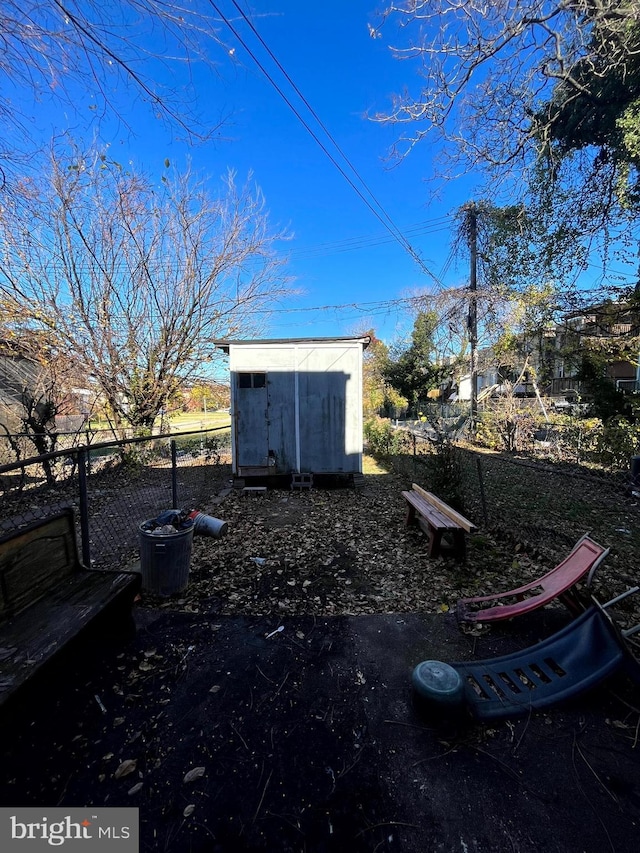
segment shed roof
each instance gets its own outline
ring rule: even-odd
[[[312,344],[351,343],[358,342],[362,344],[364,349],[370,344],[370,336],[366,335],[365,336],[347,337],[316,337],[294,338],[253,339],[239,340],[224,340],[214,341],[215,346],[228,354],[230,346],[266,345],[264,346],[283,344]]]

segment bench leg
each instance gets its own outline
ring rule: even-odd
[[[412,504],[407,504],[407,511],[405,523],[405,527],[410,527],[415,521],[415,508]]]
[[[452,555],[458,562],[466,562],[466,542],[464,530],[457,530],[448,530],[447,533],[451,536],[452,542]],[[441,529],[437,530],[429,527],[429,557],[439,556],[441,552],[442,541],[445,531]]]
[[[452,532],[454,557],[460,562],[466,562],[466,539],[464,530],[459,529]]]
[[[429,526],[429,557],[434,557],[439,555],[440,553],[443,531]]]

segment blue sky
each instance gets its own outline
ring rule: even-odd
[[[151,81],[160,80],[190,102],[213,136],[202,144],[187,144],[179,130],[156,118],[132,87],[114,86],[109,96],[120,117],[109,116],[99,124],[101,142],[110,144],[114,158],[160,174],[166,157],[180,169],[189,161],[195,171],[210,177],[214,192],[219,178],[231,167],[241,182],[250,171],[265,195],[273,230],[287,229],[292,238],[280,248],[290,259],[288,270],[300,294],[277,306],[264,335],[273,337],[352,335],[371,327],[389,344],[410,329],[413,320],[402,300],[433,287],[433,280],[368,207],[362,195],[384,220],[388,215],[430,272],[446,286],[458,286],[468,279],[466,259],[447,267],[453,229],[451,215],[464,203],[481,195],[469,178],[445,184],[437,201],[433,200],[431,147],[423,142],[403,161],[392,165],[387,154],[400,133],[399,128],[368,120],[365,116],[389,109],[393,93],[420,87],[416,63],[394,59],[389,47],[398,37],[391,22],[383,26],[380,39],[370,37],[369,25],[379,23],[376,0],[327,0],[314,4],[298,0],[237,0],[289,78],[283,74],[231,0],[199,0],[198,5],[211,13],[221,46],[208,42],[217,71],[196,59],[190,64],[159,61],[150,54],[136,69]],[[69,92],[74,106],[65,108],[44,94],[33,110],[36,132],[44,142],[65,130],[87,139],[94,130],[96,93],[79,87]],[[291,85],[292,81],[331,135],[330,139]],[[156,52],[175,53],[175,46],[162,44],[154,31]],[[293,112],[293,106],[328,151],[324,151]],[[252,54],[291,103],[287,104],[254,60]],[[331,160],[329,153],[361,192],[360,197]],[[116,0],[104,0],[116,9],[122,9]],[[217,13],[227,17],[237,36]],[[333,141],[349,160],[345,162]]]
[[[372,325],[388,342],[412,323],[404,307],[384,304],[432,284],[429,278],[352,187],[240,45],[235,54],[244,67],[225,75],[223,86],[235,111],[229,131],[234,140],[219,149],[241,171],[251,166],[266,196],[274,220],[292,231],[290,270],[305,295],[290,301],[289,309],[351,304],[355,307],[274,314],[269,332],[274,335],[352,334]],[[382,218],[387,214],[438,278],[449,251],[449,224],[445,218],[458,206],[468,200],[464,186],[450,190],[440,204],[429,204],[430,189],[425,183],[431,172],[429,148],[417,149],[410,158],[392,168],[387,156],[399,129],[368,120],[365,116],[389,108],[392,94],[415,79],[415,67],[392,58],[386,38],[372,39],[367,25],[376,21],[375,6],[366,0],[309,4],[286,0],[254,1],[252,23],[383,209],[379,208],[250,30],[239,21],[234,26],[338,164]]]
[[[162,79],[189,98],[211,128],[223,114],[225,122],[206,143],[188,145],[176,129],[157,119],[131,88],[116,87],[110,97],[121,117],[104,119],[99,125],[101,142],[110,144],[114,158],[160,173],[165,157],[181,169],[189,160],[195,171],[211,177],[212,188],[229,167],[237,171],[239,182],[250,172],[264,193],[273,229],[286,229],[292,238],[280,248],[291,258],[288,269],[300,294],[279,305],[264,333],[269,337],[353,335],[371,327],[389,343],[412,327],[412,317],[400,300],[432,285],[432,280],[353,189],[224,22],[218,19],[217,32],[225,47],[216,53],[217,73],[196,60],[190,67],[148,59],[140,69],[149,80]],[[415,64],[394,59],[388,46],[394,34],[390,25],[374,40],[367,25],[378,22],[375,0],[327,0],[315,4],[291,0],[241,0],[241,6],[291,80],[286,78],[230,0],[217,0],[210,11],[215,18],[217,6],[338,164],[383,219],[389,217],[432,273],[449,285],[461,284],[467,274],[464,262],[442,274],[450,248],[451,214],[471,197],[470,181],[448,184],[439,202],[430,201],[431,150],[424,143],[400,164],[390,164],[388,153],[399,132],[397,128],[368,120],[366,115],[389,109],[393,93],[418,83]],[[70,129],[75,136],[90,136],[94,94],[79,87],[72,95],[73,109],[42,97],[34,110],[36,128],[45,143],[52,135]],[[292,80],[332,136],[330,140],[291,85]],[[345,163],[332,138],[349,160]]]
[[[268,332],[271,336],[352,334],[371,326],[389,342],[411,323],[405,308],[385,305],[431,283],[403,245],[395,239],[344,177],[236,38],[224,25],[219,32],[234,52],[211,91],[231,114],[221,134],[228,139],[213,149],[202,148],[192,152],[194,162],[214,172],[230,165],[241,175],[252,170],[266,197],[273,223],[284,227],[293,235],[287,249],[296,287],[304,292],[274,314]],[[365,115],[389,108],[392,94],[415,79],[415,68],[392,57],[385,38],[372,39],[367,24],[376,21],[375,5],[368,0],[331,0],[316,5],[292,0],[254,0],[250,19],[266,44],[397,228],[406,235],[429,269],[438,276],[449,251],[448,214],[467,199],[464,186],[448,193],[439,205],[428,204],[430,190],[425,183],[431,169],[428,147],[416,150],[408,160],[392,168],[387,156],[399,130],[368,120]],[[229,2],[218,4],[251,51],[331,155],[380,216],[385,217],[256,36]],[[335,305],[353,305],[347,309],[305,310]]]
[[[227,119],[207,143],[188,146],[175,130],[158,121],[130,90],[119,89],[115,101],[123,119],[130,124],[108,120],[100,125],[101,139],[110,143],[114,158],[159,171],[166,156],[181,168],[189,158],[194,169],[216,180],[230,168],[237,170],[239,182],[250,170],[264,193],[273,226],[286,229],[292,237],[281,250],[291,258],[288,269],[300,294],[279,306],[264,334],[271,337],[351,335],[371,327],[389,343],[413,324],[403,304],[388,305],[433,284],[431,280],[349,184],[223,21],[217,31],[229,52],[219,51],[217,75],[196,62],[191,68],[197,101],[195,105],[212,125],[221,114]],[[399,129],[368,120],[366,115],[389,109],[392,94],[416,83],[416,66],[393,58],[388,46],[393,34],[391,27],[378,39],[370,37],[368,24],[377,21],[375,0],[326,0],[317,4],[288,0],[244,0],[240,3],[268,47],[330,133],[382,208],[377,206],[230,0],[216,0],[216,5],[336,161],[383,219],[387,214],[435,276],[440,278],[450,247],[450,213],[469,199],[469,183],[449,185],[439,203],[429,203],[430,149],[422,144],[404,161],[392,167],[387,156]],[[69,127],[81,130],[92,95],[80,92],[75,103],[79,114],[40,103],[38,120],[43,136]],[[186,69],[149,60],[143,70],[148,78],[163,77],[181,87]],[[457,284],[467,275],[463,264],[448,273],[447,284]]]

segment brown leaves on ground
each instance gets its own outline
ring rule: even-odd
[[[209,512],[228,522],[228,534],[220,539],[194,535],[189,584],[185,592],[163,602],[147,594],[143,598],[151,604],[189,611],[239,615],[364,614],[402,612],[441,612],[454,607],[459,597],[502,590],[511,578],[515,584],[525,583],[553,567],[537,561],[516,543],[501,542],[484,531],[468,539],[468,560],[464,566],[447,556],[429,559],[427,538],[418,528],[405,528],[405,504],[400,492],[408,486],[402,477],[384,473],[367,476],[364,489],[271,490],[249,493],[233,490]]]

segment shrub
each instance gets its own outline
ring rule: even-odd
[[[630,463],[630,458],[638,453],[640,449],[640,426],[630,423],[624,416],[616,416],[606,421],[601,430],[596,443],[595,453],[597,457],[597,461],[606,468],[621,469],[627,469]]]
[[[420,421],[429,424],[431,452],[421,457],[425,465],[430,488],[450,505],[460,510],[464,510],[462,496],[462,475],[458,450],[456,446],[456,440],[467,427],[469,419],[469,410],[459,409],[457,416],[446,417],[437,415],[433,412],[419,413]],[[448,409],[449,414],[454,414]]]
[[[364,422],[364,435],[370,452],[374,455],[387,456],[407,451],[410,441],[408,435],[402,430],[394,429],[389,421],[375,415]]]
[[[559,461],[580,462],[590,460],[594,461],[594,455],[601,436],[602,424],[598,418],[578,418],[571,415],[563,415],[554,419],[554,423],[559,427],[554,449],[554,455]]]
[[[477,426],[476,435],[478,441],[488,447],[508,452],[514,452],[529,449],[532,444],[534,434],[539,425],[539,419],[527,410],[509,409],[505,406],[484,412]]]

